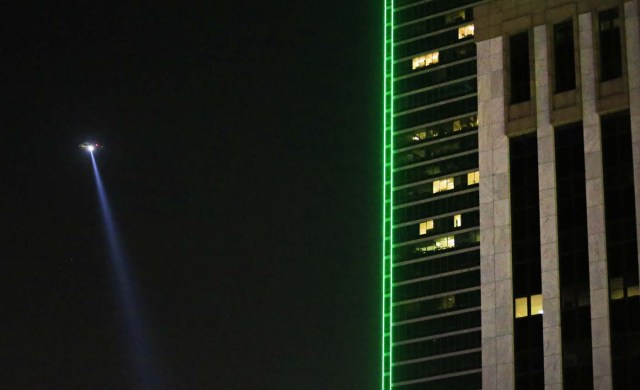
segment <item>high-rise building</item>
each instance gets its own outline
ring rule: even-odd
[[[640,313],[639,268],[640,178],[640,33],[638,0],[385,0],[384,140],[383,317],[382,389],[640,389]]]
[[[387,0],[385,30],[384,153],[384,323],[383,389],[425,389],[479,388],[482,383],[481,358],[480,258],[478,140],[476,60],[476,44],[474,40],[474,5],[478,1],[456,0],[417,1],[413,0]]]

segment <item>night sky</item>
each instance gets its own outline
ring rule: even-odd
[[[37,7],[0,5],[0,337],[0,388],[7,389],[130,389],[133,376],[121,323],[123,314],[117,298],[89,156],[77,144],[92,139],[105,145],[96,156],[142,300],[142,311],[167,389],[373,389],[379,382],[380,341],[381,111],[382,3],[359,0],[346,2],[246,1],[184,2],[131,2],[126,7],[107,1],[45,2]]]

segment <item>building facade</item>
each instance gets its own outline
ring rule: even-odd
[[[383,319],[382,389],[640,389],[640,312],[638,226],[640,219],[640,41],[638,0],[496,0],[492,1],[436,0],[387,0],[385,4]]]
[[[474,1],[464,0],[417,1],[413,0],[388,0],[386,4],[385,41],[384,174],[384,318],[383,389],[425,389],[478,388],[482,385],[481,350],[479,192],[476,45],[474,39]]]

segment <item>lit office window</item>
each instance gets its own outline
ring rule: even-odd
[[[520,318],[527,317],[528,315],[528,300],[527,296],[522,298],[516,298],[515,303],[515,318]]]
[[[412,140],[415,141],[419,141],[423,140],[427,138],[427,135],[425,131],[417,133],[416,134],[412,136]]]
[[[434,64],[438,63],[439,59],[439,52],[435,52],[429,53],[415,57],[413,58],[412,65],[413,70],[424,67]]]
[[[462,130],[462,124],[461,120],[457,120],[453,122],[453,130],[454,132]]]
[[[438,251],[447,249],[455,247],[455,236],[446,236],[444,237],[438,238],[431,242],[426,246],[419,247],[415,247],[414,250],[417,253],[422,254],[426,254],[427,252]]]
[[[458,214],[453,217],[453,222],[454,228],[461,227],[462,223],[461,214]]]
[[[420,223],[419,227],[419,231],[420,235],[424,235],[427,234],[428,231],[433,229],[434,228],[434,224],[433,220],[431,220],[424,222]]]
[[[631,297],[638,296],[640,295],[640,289],[638,285],[634,286],[631,286],[627,288],[627,297]]]
[[[515,301],[515,311],[514,309],[515,318],[521,318],[529,316],[539,315],[543,314],[543,298],[542,294],[539,294],[528,297],[516,298]]]
[[[432,245],[428,246],[427,249],[429,251],[435,251],[447,249],[455,247],[455,240],[454,236],[445,236],[447,237],[442,237],[435,240]]]
[[[538,295],[533,295],[530,297],[531,301],[531,315],[536,315],[543,314],[543,296],[540,294],[536,294]]]
[[[479,182],[479,171],[475,171],[467,174],[467,184],[469,185],[478,184]]]
[[[443,191],[454,189],[454,179],[452,178],[445,178],[447,179],[438,180],[433,182],[433,194]]]
[[[623,278],[615,278],[610,280],[610,291],[611,299],[614,300],[623,299],[624,297],[624,287]]]
[[[463,26],[458,29],[458,39],[462,39],[474,35],[474,25],[472,24],[468,24],[470,25]]]
[[[441,298],[440,309],[450,309],[454,307],[456,302],[455,297],[455,295],[452,295]]]

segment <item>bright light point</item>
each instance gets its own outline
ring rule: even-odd
[[[89,152],[93,152],[95,148],[93,145],[88,146],[87,148]]]

